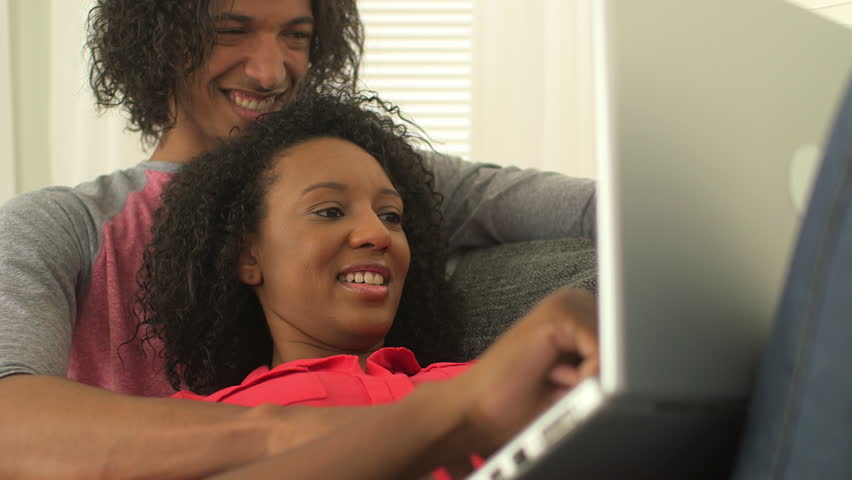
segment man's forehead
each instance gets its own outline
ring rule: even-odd
[[[310,0],[213,0],[210,5],[211,13],[216,20],[231,20],[244,21],[261,20],[272,15],[293,17],[292,20],[313,22],[312,11]]]
[[[234,21],[242,23],[250,23],[258,20],[254,16],[231,11],[227,11],[225,12],[217,13],[213,15],[213,20],[217,22]],[[308,24],[313,24],[314,22],[313,17],[308,15],[304,15],[295,17],[286,21],[287,25]]]

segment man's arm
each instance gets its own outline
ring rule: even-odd
[[[84,280],[98,235],[96,224],[80,197],[65,189],[52,189],[15,198],[0,210],[0,453],[0,478],[193,478],[262,457],[299,441],[298,432],[310,435],[323,432],[322,424],[313,425],[311,413],[267,408],[249,410],[237,407],[166,399],[148,399],[115,394],[63,379],[67,366],[78,293],[85,288]],[[322,422],[336,420],[330,416],[317,419]]]
[[[520,241],[566,237],[582,237],[594,239],[596,235],[595,182],[589,179],[574,178],[555,173],[463,161],[459,158],[446,156],[429,152],[424,154],[426,164],[434,173],[436,190],[444,196],[443,213],[451,250],[469,247],[480,247]]]
[[[250,409],[232,405],[185,400],[137,397],[117,394],[57,377],[34,375],[14,375],[0,379],[0,451],[3,459],[0,463],[0,478],[31,479],[156,479],[160,480],[196,478],[233,468],[295,447],[357,417],[369,414],[364,408],[320,408],[263,406]]]

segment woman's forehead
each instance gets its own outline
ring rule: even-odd
[[[291,188],[298,188],[298,184],[311,184],[321,182],[331,182],[354,186],[369,183],[381,188],[393,188],[392,183],[377,159],[358,145],[343,139],[328,137],[322,137],[305,141],[284,150],[278,154],[275,168],[276,176],[280,182],[288,183]]]

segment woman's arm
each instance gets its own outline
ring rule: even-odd
[[[416,478],[444,465],[457,463],[473,453],[488,455],[498,448],[582,378],[597,373],[598,365],[595,298],[583,291],[563,290],[547,298],[490,348],[476,365],[463,375],[444,382],[424,385],[399,402],[385,406],[334,430],[330,433],[282,454],[215,477],[216,480],[263,479],[279,476],[303,479],[381,479]]]

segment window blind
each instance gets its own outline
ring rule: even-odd
[[[399,106],[404,116],[422,127],[436,151],[469,158],[470,148],[471,100],[472,68],[473,0],[418,1],[414,0],[359,0],[358,5],[366,34],[365,49],[361,77],[362,86],[379,93],[381,97]]]

